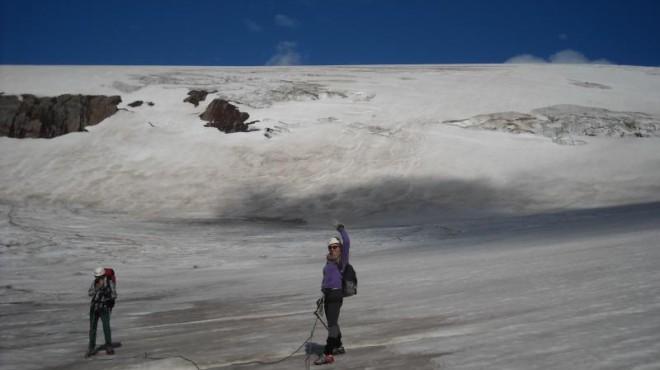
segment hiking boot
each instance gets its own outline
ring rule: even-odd
[[[113,348],[112,345],[107,345],[105,350],[107,355],[114,355],[115,353]]]
[[[346,352],[343,346],[336,347],[338,348],[333,349],[333,355],[342,355],[346,353]]]
[[[326,354],[321,357],[320,357],[315,361],[314,362],[315,365],[319,365],[330,364],[334,363],[335,360],[333,355],[331,354]]]

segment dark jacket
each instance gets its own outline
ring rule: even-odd
[[[93,281],[88,291],[89,296],[92,297],[91,304],[95,306],[96,309],[103,308],[112,308],[117,297],[117,294],[115,284],[112,280],[104,276],[100,278]],[[100,283],[97,287],[97,281],[100,281]]]

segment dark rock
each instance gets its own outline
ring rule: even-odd
[[[274,136],[289,132],[287,125],[285,122],[279,121],[281,122],[273,127],[268,127],[265,129],[264,136],[269,139],[273,138]]]
[[[273,137],[275,131],[271,128],[266,128],[264,135],[265,137],[269,139]]]
[[[141,106],[144,102],[140,100],[138,100],[128,104],[129,107],[137,107]]]
[[[0,136],[7,136],[17,138],[51,138],[72,132],[85,131],[85,127],[97,124],[117,111],[117,106],[121,101],[120,96],[82,95],[63,94],[57,97],[37,97],[33,95],[25,94],[19,97],[14,95],[0,96]]]
[[[156,104],[152,102],[147,102],[147,105],[152,106],[154,106]]]
[[[0,136],[9,136],[9,135],[14,118],[16,116],[21,105],[21,102],[17,96],[6,96],[2,95],[0,98]]]
[[[188,102],[192,104],[196,107],[198,106],[200,101],[204,101],[209,93],[213,93],[217,92],[217,90],[213,90],[209,91],[205,90],[192,90],[188,92],[189,96],[182,101],[187,102]]]
[[[83,107],[86,111],[87,122],[84,122],[85,115],[83,115],[83,123],[87,126],[95,125],[117,112],[117,105],[122,101],[120,96],[104,96],[100,95],[92,96],[86,96],[78,95],[82,101]],[[87,104],[84,103],[86,99]]]
[[[249,114],[244,112],[240,112],[235,106],[222,99],[214,99],[200,116],[201,119],[210,122],[205,125],[207,127],[215,127],[226,133],[243,132],[251,131],[248,126],[259,121],[245,122],[249,117]]]

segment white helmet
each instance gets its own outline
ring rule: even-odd
[[[328,242],[328,246],[336,244],[341,245],[342,245],[341,241],[336,237],[332,237]]]
[[[100,277],[105,275],[105,269],[102,267],[97,267],[94,272],[94,276],[96,277]]]

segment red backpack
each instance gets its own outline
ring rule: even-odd
[[[105,273],[105,277],[108,278],[116,285],[116,278],[115,271],[111,268],[104,267]]]

